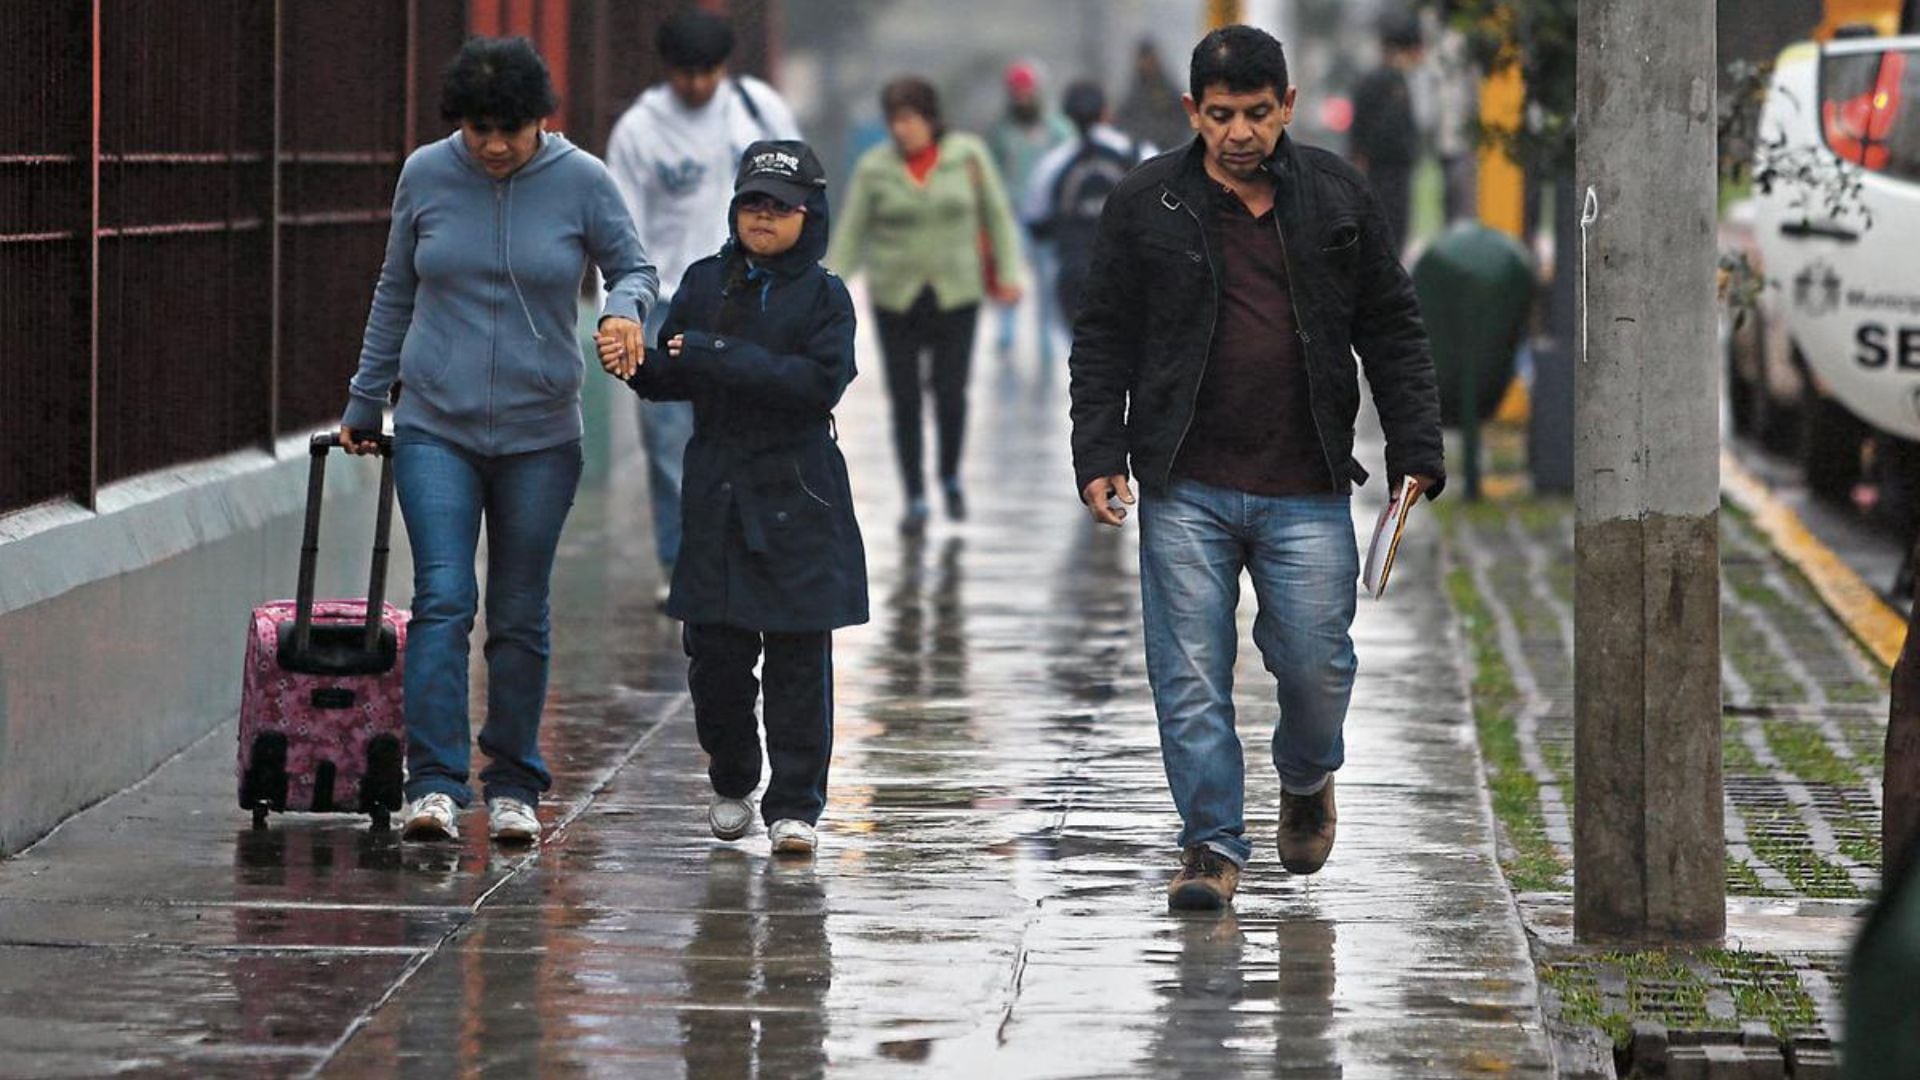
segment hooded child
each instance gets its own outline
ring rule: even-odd
[[[841,279],[819,266],[830,232],[824,172],[814,152],[802,141],[754,142],[741,158],[729,211],[731,237],[719,252],[688,267],[659,335],[642,357],[629,357],[613,336],[596,338],[603,365],[646,399],[691,401],[695,428],[685,456],[682,554],[675,567],[666,611],[683,623],[698,738],[709,757],[711,831],[722,840],[740,840],[751,828],[762,757],[755,698],[762,697],[770,778],[759,808],[775,855],[811,855],[826,797],[833,728],[832,631],[869,619],[865,557],[843,456],[837,446],[832,411],[854,376],[855,308]],[[760,684],[753,670],[764,654]]]

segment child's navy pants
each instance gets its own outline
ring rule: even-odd
[[[767,754],[773,772],[760,807],[766,824],[786,818],[816,824],[824,807],[832,745],[832,668],[830,632],[762,633],[719,624],[688,624],[683,637],[691,661],[689,677],[699,743],[710,758],[709,775],[715,793],[728,798],[746,798],[760,782],[762,753],[755,704],[763,688]],[[758,682],[753,671],[764,650],[765,660]]]

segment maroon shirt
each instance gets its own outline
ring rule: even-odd
[[[1191,427],[1173,468],[1176,475],[1214,486],[1267,497],[1336,492],[1311,413],[1307,373],[1289,288],[1285,255],[1273,209],[1256,219],[1236,195],[1216,183],[1210,207],[1223,270],[1217,321]]]

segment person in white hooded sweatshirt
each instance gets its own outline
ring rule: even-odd
[[[728,239],[729,206],[733,195],[734,169],[746,147],[757,141],[801,138],[791,110],[774,89],[762,81],[727,71],[735,37],[725,18],[695,8],[676,15],[660,27],[655,45],[669,72],[667,81],[645,91],[613,127],[606,162],[635,220],[643,247],[658,269],[660,302],[650,311],[645,330],[648,347],[657,347],[660,326],[687,266],[718,251]],[[647,455],[652,514],[663,583],[671,580],[681,541],[681,487],[684,452],[694,424],[687,402],[640,402],[640,430]]]

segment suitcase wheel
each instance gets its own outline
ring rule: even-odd
[[[377,807],[371,811],[371,831],[378,833],[384,833],[389,831],[391,827],[390,812],[383,807]]]
[[[400,809],[403,799],[403,768],[401,744],[396,735],[382,734],[370,740],[366,752],[365,768],[361,782],[359,810],[373,816],[376,828],[382,828],[391,813]]]
[[[285,810],[288,787],[288,739],[284,733],[269,731],[256,736],[250,747],[240,793],[240,806],[254,812],[257,824],[262,822],[265,809]]]
[[[266,803],[262,802],[256,804],[252,809],[252,828],[257,831],[267,829],[270,808]]]

